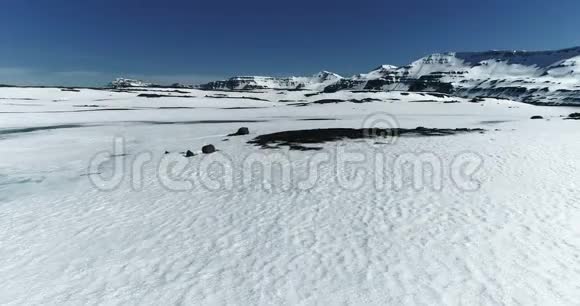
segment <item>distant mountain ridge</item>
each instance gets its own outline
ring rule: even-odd
[[[371,71],[345,78],[333,72],[324,71],[309,77],[238,76],[195,86],[195,88],[207,90],[254,90],[259,89],[304,90],[331,92],[346,90],[438,92],[465,97],[488,97],[503,98],[535,104],[564,105],[580,105],[580,47],[551,51],[498,51],[437,53],[426,56],[405,66],[382,65]]]
[[[580,105],[580,47],[552,51],[498,51],[445,53],[428,55],[406,66],[400,67],[389,65],[382,65],[367,73],[356,75],[346,79],[335,74],[330,78],[320,78],[325,81],[317,83],[315,78],[278,78],[269,78],[267,82],[253,77],[237,78],[200,85],[201,89],[246,89],[267,88],[290,89],[319,89],[326,92],[345,90],[366,90],[389,91],[393,90],[439,92],[468,97],[484,96],[489,97],[506,98],[529,103]]]
[[[243,90],[266,89],[274,89],[297,90],[302,89],[317,90],[321,90],[337,82],[343,78],[338,74],[326,71],[323,71],[311,77],[277,77],[255,76],[238,76],[225,80],[215,81],[198,86],[202,89],[213,90]]]
[[[175,83],[170,85],[161,85],[134,79],[124,78],[118,78],[108,84],[108,87],[119,89],[128,88],[150,87],[159,88],[171,87],[172,88],[194,88],[190,85],[183,85],[179,83]]]
[[[149,87],[153,85],[152,83],[149,83],[138,80],[123,78],[118,78],[116,79],[110,83],[110,86],[114,88],[119,88],[138,87]]]

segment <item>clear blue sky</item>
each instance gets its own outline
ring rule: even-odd
[[[116,76],[131,76],[166,82],[177,81],[192,83],[239,74],[280,75],[309,75],[321,70],[328,70],[347,75],[367,71],[381,64],[402,65],[430,53],[448,51],[474,51],[494,49],[524,49],[531,50],[558,49],[580,45],[580,0],[437,0],[364,0],[304,1],[249,0],[241,1],[217,0],[213,1],[155,0],[2,0],[0,10],[0,83],[19,83],[99,85]]]

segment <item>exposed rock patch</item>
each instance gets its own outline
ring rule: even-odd
[[[219,95],[215,95],[211,96],[209,95],[204,96],[207,98],[224,99],[243,99],[259,101],[264,101],[269,102],[269,100],[255,97],[241,96],[235,96]]]
[[[282,146],[286,146],[293,150],[306,150],[302,148],[304,144],[318,144],[348,139],[364,139],[378,137],[413,136],[447,136],[462,133],[484,132],[484,129],[469,129],[465,128],[451,129],[439,129],[422,127],[418,127],[414,129],[404,129],[400,128],[390,129],[363,129],[341,128],[316,129],[287,131],[261,135],[248,142],[248,143],[260,146],[268,149],[279,148]],[[318,148],[305,148],[309,150],[320,149]]]
[[[371,98],[365,98],[361,99],[351,99],[347,100],[339,99],[324,99],[318,100],[311,102],[296,103],[290,104],[288,105],[297,106],[305,106],[317,104],[321,105],[326,104],[333,104],[349,102],[354,103],[360,104],[361,103],[380,102],[382,101],[381,99]]]
[[[160,98],[164,97],[175,98],[195,98],[195,96],[187,95],[174,95],[158,94],[146,93],[142,93],[137,96],[137,97],[152,98]]]

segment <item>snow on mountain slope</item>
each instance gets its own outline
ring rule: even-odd
[[[110,85],[114,88],[118,88],[137,87],[145,87],[152,86],[153,84],[145,82],[138,80],[123,78],[118,78],[113,81],[112,81]]]
[[[396,74],[397,72],[398,67],[390,65],[382,65],[368,73],[364,74],[360,74],[353,77],[353,79],[362,80],[372,80],[377,79],[384,78],[390,75]]]
[[[580,104],[580,79],[578,73],[578,56],[580,56],[580,48],[573,48],[557,51],[532,52],[518,51],[497,51],[433,54],[418,60],[407,66],[396,69],[387,69],[371,73],[368,79],[354,78],[359,82],[347,87],[359,89],[390,90],[437,91],[469,97],[482,96],[513,99],[524,102],[546,104]],[[343,88],[330,88],[337,91]],[[377,74],[383,73],[381,77],[377,78]]]
[[[286,89],[290,90],[299,89],[305,89],[320,90],[334,83],[342,78],[342,77],[334,73],[326,71],[323,71],[311,77],[282,77],[246,76],[233,77],[227,80],[211,82],[200,86],[200,88],[218,90],[222,89],[237,90],[270,89]]]
[[[274,88],[289,89],[304,88],[329,92],[345,90],[416,91],[421,92],[428,91],[441,92],[466,97],[482,96],[509,99],[536,104],[563,105],[580,105],[580,47],[554,51],[503,51],[440,53],[429,55],[402,67],[383,65],[367,73],[359,74],[349,78],[342,78],[334,74],[327,73],[322,76],[307,78],[278,78],[256,77],[233,78],[229,80],[214,82],[200,86],[205,89],[237,89]]]
[[[568,59],[566,59],[551,65],[547,68],[546,74],[552,77],[570,80],[574,80],[574,79],[578,80],[580,77],[580,56],[576,56]]]
[[[456,57],[472,65],[476,65],[482,61],[493,60],[502,61],[512,65],[533,66],[540,68],[545,68],[559,61],[572,57],[580,55],[580,47],[572,48],[553,51],[498,51],[476,52],[462,52],[456,53]]]

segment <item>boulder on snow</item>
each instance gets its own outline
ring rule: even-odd
[[[567,117],[570,119],[580,120],[580,113],[572,113]]]
[[[216,150],[214,146],[214,145],[209,144],[211,145],[209,145],[203,146],[202,149],[202,153],[206,154],[210,154],[215,152]]]
[[[245,127],[240,127],[237,132],[229,135],[227,136],[238,136],[249,135],[250,131],[249,132],[249,128]]]
[[[194,157],[195,155],[192,151],[188,150],[187,152],[186,150],[185,157],[190,158],[190,157]]]
[[[543,116],[535,115],[537,116],[533,116],[529,119],[537,120],[538,119],[544,119]]]

